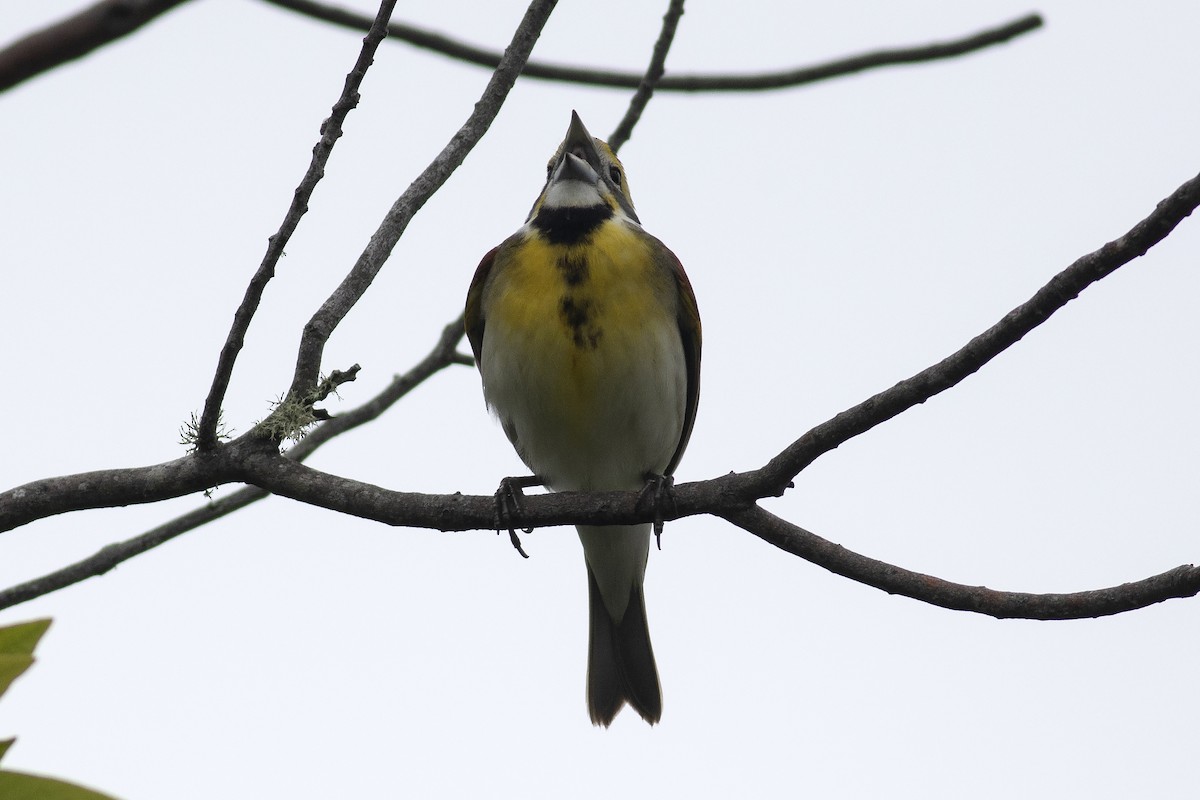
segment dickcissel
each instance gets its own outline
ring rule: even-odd
[[[518,453],[539,482],[554,490],[638,490],[652,481],[670,480],[688,442],[697,409],[702,330],[694,294],[679,260],[662,242],[644,231],[635,212],[623,166],[607,143],[592,137],[574,112],[566,137],[548,163],[546,183],[523,227],[484,257],[475,274],[466,300],[466,330],[482,379],[485,398]],[[607,727],[626,702],[652,725],[661,718],[661,690],[647,625],[643,588],[652,525],[578,526],[588,577],[590,616],[587,698],[591,722]]]

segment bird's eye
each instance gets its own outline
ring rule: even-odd
[[[619,186],[621,183],[621,171],[619,167],[615,166],[611,166],[609,170],[612,181]]]

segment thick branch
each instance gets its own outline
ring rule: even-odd
[[[684,0],[671,0],[663,21],[659,36],[653,49],[651,59],[646,72],[639,84],[625,115],[609,138],[608,143],[614,152],[618,152],[631,135],[665,70],[665,61],[676,32],[678,23],[684,12]]]
[[[500,63],[468,119],[434,160],[394,203],[349,274],[304,327],[290,395],[304,398],[316,380],[325,343],[336,327],[367,290],[381,269],[412,218],[445,182],[491,125],[531,52],[557,0],[535,0],[530,5]]]
[[[999,591],[980,586],[969,586],[914,572],[855,553],[788,522],[756,506],[721,514],[725,519],[781,549],[846,578],[883,590],[949,609],[974,612],[1000,618],[1059,620],[1101,617],[1143,608],[1169,599],[1192,597],[1200,592],[1200,568],[1185,565],[1140,581],[1103,589],[1062,594],[1039,594]]]
[[[906,48],[883,49],[818,65],[773,72],[736,75],[677,74],[663,77],[655,87],[660,90],[691,92],[772,90],[793,87],[876,68],[951,58],[1005,42],[1043,26],[1041,15],[1031,14],[1002,25],[956,40]],[[492,68],[500,64],[501,54],[410,25],[393,23],[388,31],[390,38],[484,67]],[[521,74],[531,78],[623,89],[637,89],[644,75],[610,70],[572,67],[530,61]],[[265,0],[270,3],[302,14],[356,30],[364,30],[370,21],[367,17],[342,8],[309,0]]]
[[[0,51],[0,91],[6,90],[32,77],[83,56],[100,47],[131,33],[186,0],[103,0],[78,13],[22,38]]]
[[[1105,589],[1064,594],[1013,593],[963,585],[919,574],[848,551],[752,505],[741,504],[722,489],[734,476],[678,487],[684,495],[702,494],[706,511],[713,512],[784,550],[848,578],[888,591],[943,607],[1005,618],[1072,619],[1110,615],[1141,608],[1167,599],[1189,597],[1200,593],[1200,569],[1186,565],[1138,582]],[[268,487],[273,493],[389,524],[455,530],[494,526],[494,498],[395,492],[361,482],[320,473],[272,453],[258,453],[249,466],[254,480]],[[637,492],[605,493],[559,493],[525,498],[526,510],[517,524],[566,524],[578,522],[620,524],[651,521],[652,510],[637,511]]]
[[[32,482],[0,494],[0,531],[7,531],[38,519],[74,511],[156,502],[204,490],[238,478],[240,473],[230,453],[219,452],[207,456],[191,455],[165,463],[143,467],[105,470],[48,478]],[[248,444],[239,456],[250,449]]]
[[[244,339],[267,284],[275,274],[275,267],[302,216],[307,212],[309,199],[322,177],[333,147],[342,134],[342,125],[350,110],[357,106],[360,97],[358,91],[367,70],[373,62],[375,51],[386,35],[387,24],[397,0],[384,0],[370,26],[355,64],[346,78],[342,92],[320,129],[321,137],[314,147],[309,167],[294,193],[291,203],[278,232],[269,238],[266,254],[249,284],[219,357],[217,368],[206,400],[197,431],[197,447],[202,451],[212,450],[217,444],[217,428],[222,404],[230,382],[235,361],[244,344]]]

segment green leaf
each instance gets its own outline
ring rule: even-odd
[[[114,800],[109,796],[55,779],[16,772],[0,770],[0,797],[4,800]],[[0,694],[4,693],[12,682],[33,663],[33,651],[52,621],[48,619],[34,621],[0,628]],[[4,756],[15,739],[0,740],[0,759]]]
[[[0,770],[0,798],[7,800],[113,800],[111,796],[102,794],[76,785],[50,778],[23,773]]]
[[[6,691],[14,680],[26,670],[33,662],[32,652],[51,623],[49,618],[0,628],[0,696]]]
[[[22,655],[0,654],[0,696],[8,689],[11,683],[29,667],[35,661],[31,655]]]
[[[31,655],[38,642],[53,621],[47,618],[0,628],[0,654],[18,654]]]

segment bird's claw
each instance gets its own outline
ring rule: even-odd
[[[673,489],[674,481],[673,476],[657,474],[647,474],[646,479],[646,484],[638,495],[637,506],[641,507],[645,502],[649,502],[654,513],[653,529],[658,549],[661,550],[661,537],[664,527],[664,509],[668,507],[673,513],[676,508]]]
[[[523,558],[530,558],[523,548],[516,531],[518,521],[523,513],[523,488],[541,485],[543,481],[535,476],[503,478],[495,494],[495,526],[498,531],[507,529],[513,546]],[[533,527],[521,527],[522,532],[528,534],[533,531]]]

